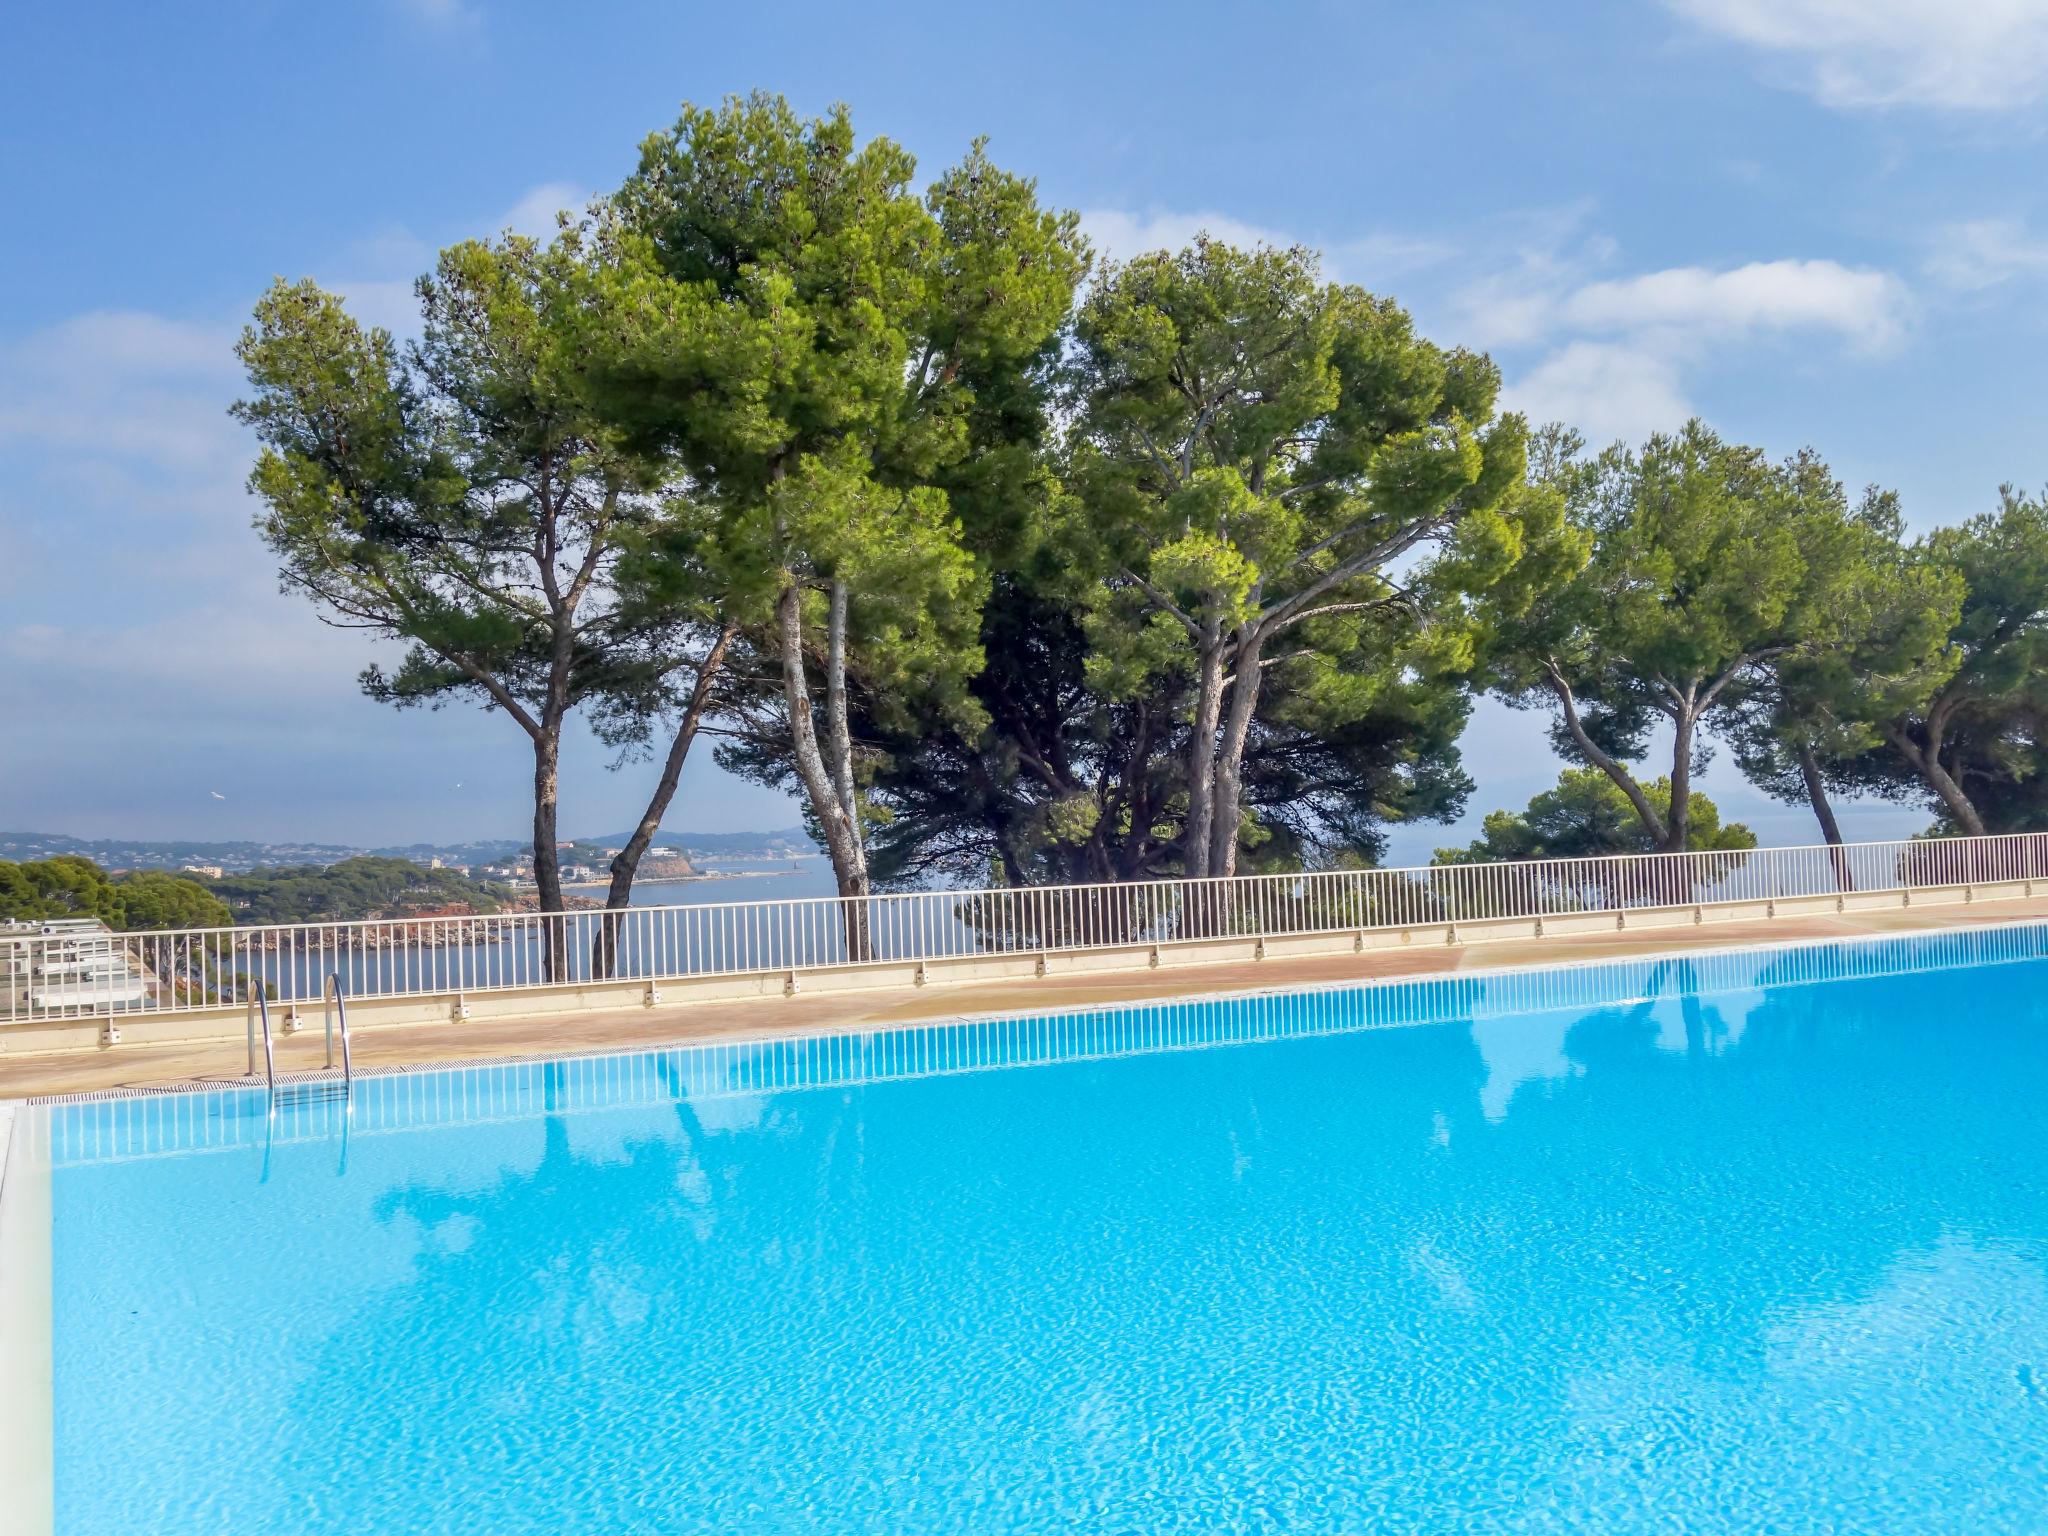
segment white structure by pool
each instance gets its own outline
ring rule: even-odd
[[[132,965],[126,949],[104,922],[81,918],[0,924],[0,993],[17,1013],[101,1012],[136,1006],[145,1000],[145,982]]]

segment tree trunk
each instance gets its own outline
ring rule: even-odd
[[[549,720],[533,738],[535,760],[534,783],[533,855],[537,899],[542,916],[544,976],[550,981],[568,980],[566,923],[560,915],[566,909],[560,879],[557,823],[559,738],[559,721]]]
[[[1221,711],[1223,661],[1221,636],[1206,634],[1198,650],[1198,685],[1187,757],[1187,815],[1183,830],[1182,872],[1194,878],[1207,873],[1214,817],[1216,739]]]
[[[841,882],[841,894],[866,898],[871,889],[866,863],[863,821],[855,783],[847,691],[848,591],[843,581],[835,579],[829,588],[826,672],[826,720],[832,785],[847,828],[855,873],[852,882]],[[872,944],[867,903],[862,899],[845,907],[848,958],[872,958]]]
[[[1659,845],[1659,852],[1682,853],[1688,848],[1690,816],[1690,779],[1697,718],[1690,710],[1682,710],[1673,716],[1674,728],[1673,763],[1670,779],[1671,795],[1667,811],[1665,836]]]
[[[605,915],[593,944],[590,974],[595,979],[609,978],[615,973],[622,912],[627,908],[638,867],[671,803],[691,746],[711,703],[735,631],[730,626],[720,633],[701,665],[654,790],[637,827],[611,863]]]
[[[1241,798],[1242,759],[1257,706],[1262,674],[1260,662],[1263,637],[1255,628],[1240,641],[1234,661],[1228,713],[1217,758],[1212,804],[1212,829],[1207,858],[1207,872],[1212,876],[1229,877],[1234,875],[1242,817]]]
[[[777,611],[785,703],[796,771],[812,810],[824,834],[838,892],[846,900],[843,906],[847,959],[857,961],[871,957],[865,901],[870,889],[858,827],[842,801],[818,741],[803,651],[802,589],[792,577],[778,598]]]
[[[1980,815],[1961,787],[1945,768],[1940,759],[1942,731],[1930,726],[1927,745],[1922,749],[1904,730],[1895,730],[1889,733],[1893,745],[1921,775],[1949,812],[1966,836],[1985,836],[1985,827]]]
[[[1646,793],[1626,768],[1594,742],[1581,721],[1571,689],[1560,674],[1554,671],[1547,674],[1547,682],[1560,703],[1568,732],[1589,764],[1600,769],[1625,794],[1654,846],[1662,848],[1669,836],[1664,821],[1657,814]]]
[[[1802,744],[1796,752],[1804,789],[1830,851],[1829,858],[1839,891],[1847,892],[1855,889],[1853,870],[1843,845],[1843,838],[1834,813],[1817,756],[1810,745]]]
[[[1821,828],[1825,842],[1832,847],[1842,846],[1843,838],[1828,795],[1816,754],[1810,746],[1802,745],[1798,750],[1798,760],[1803,784],[1811,807]]]
[[[864,866],[864,845],[855,785],[847,692],[847,646],[848,592],[844,582],[834,579],[829,588],[827,661],[826,665],[826,721],[833,788],[861,849]]]
[[[1987,831],[1980,815],[1962,788],[1941,763],[1937,753],[1929,750],[1922,766],[1923,774],[1966,836],[1985,836]]]

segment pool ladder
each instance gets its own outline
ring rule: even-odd
[[[338,1086],[340,1097],[352,1097],[352,1061],[346,1003],[346,989],[339,973],[330,973],[323,988],[322,1000],[327,1070],[334,1069],[337,1018],[339,1025],[342,1078],[338,1085],[330,1081],[303,1085],[287,1085],[286,1094],[294,1100],[333,1097]],[[259,981],[249,1000],[247,1023],[248,1039],[247,1076],[255,1076],[255,1050],[260,1026],[267,1091],[274,1109],[279,1090],[276,1078],[273,1034],[264,986]]]

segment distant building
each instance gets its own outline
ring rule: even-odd
[[[0,924],[0,1002],[11,1017],[113,1010],[142,1004],[146,998],[147,978],[136,969],[123,943],[99,920],[74,918]]]
[[[224,877],[224,868],[216,864],[186,864],[181,867],[181,873],[197,875],[209,879],[220,879]]]

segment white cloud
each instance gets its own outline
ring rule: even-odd
[[[76,477],[121,460],[130,468],[203,474],[229,461],[246,466],[246,439],[225,414],[242,381],[233,352],[241,318],[199,323],[146,312],[90,311],[0,345],[0,442],[69,455],[64,472]],[[348,247],[341,262],[378,269],[361,276],[322,279],[361,321],[407,335],[418,326],[413,277],[433,260],[433,247],[399,227]],[[573,185],[552,183],[534,187],[494,219],[479,222],[477,232],[553,233],[557,210],[581,208],[588,196]],[[158,479],[156,492],[176,495],[178,485]]]
[[[494,228],[542,240],[550,239],[557,231],[559,214],[567,212],[573,215],[579,213],[590,200],[590,195],[578,186],[566,183],[548,183],[537,186],[528,192],[500,218]]]
[[[1858,354],[1880,353],[1898,344],[1910,324],[1914,306],[1908,286],[1894,274],[1823,259],[1758,261],[1727,268],[1682,266],[1618,277],[1595,275],[1615,259],[1612,242],[1576,237],[1525,245],[1511,267],[1473,280],[1453,299],[1453,336],[1501,351],[1507,378],[1505,403],[1538,421],[1563,420],[1599,443],[1675,427],[1696,412],[1685,384],[1689,370],[1737,345],[1763,346],[1794,335],[1819,336]],[[1533,352],[1533,360],[1520,364],[1516,354]]]
[[[313,620],[303,600],[277,593],[263,554],[265,573],[252,582],[242,575],[221,579],[189,609],[140,622],[127,622],[117,613],[82,615],[79,622],[66,625],[28,624],[0,630],[0,660],[63,670],[64,686],[91,698],[121,697],[129,724],[141,717],[169,722],[187,714],[193,706],[192,684],[209,673],[229,673],[236,686],[209,701],[208,713],[259,719],[282,708],[286,694],[318,676],[327,685],[316,690],[331,697],[352,695],[355,674],[380,651],[364,636]]]
[[[303,598],[278,593],[274,561],[250,526],[254,507],[244,487],[255,443],[226,409],[246,388],[232,345],[268,273],[250,271],[246,303],[202,320],[131,311],[92,312],[0,340],[0,721],[34,721],[33,729],[0,730],[0,785],[24,824],[87,834],[316,836],[403,840],[517,832],[531,771],[504,719],[465,709],[401,716],[361,698],[355,676],[379,651],[366,636],[323,626]],[[367,321],[415,329],[410,281],[442,239],[522,227],[547,233],[555,208],[581,205],[574,188],[542,187],[500,215],[434,231],[435,243],[394,230],[305,267]],[[586,826],[628,823],[644,803],[645,775],[604,773],[611,754],[580,733],[570,750],[576,812]],[[736,811],[743,826],[787,822],[782,796],[732,787],[705,758],[690,769],[695,817]],[[460,808],[450,805],[448,785],[467,783]]]
[[[1910,291],[1894,274],[1823,260],[1771,260],[1718,270],[1699,266],[1675,267],[1624,277],[1583,281],[1583,264],[1528,253],[1513,270],[1484,276],[1466,287],[1456,301],[1464,323],[1461,333],[1489,346],[1514,347],[1577,334],[1655,336],[1674,346],[1708,338],[1802,331],[1830,333],[1859,350],[1882,350],[1900,340],[1912,311]]]
[[[35,731],[0,733],[0,775],[26,816],[70,819],[86,784],[95,783],[107,810],[163,798],[169,781],[191,778],[178,793],[197,806],[215,786],[241,804],[282,738],[304,753],[332,749],[342,711],[355,711],[352,678],[368,655],[364,642],[321,625],[303,602],[279,595],[270,559],[249,527],[252,508],[243,484],[254,452],[248,434],[226,412],[242,385],[229,321],[203,324],[132,311],[85,314],[27,335],[0,350],[0,542],[10,553],[0,564],[0,716],[39,722]]]
[[[202,475],[222,465],[236,434],[216,405],[235,377],[232,326],[196,324],[140,312],[104,311],[75,316],[0,350],[0,441],[50,454],[66,474],[74,476],[114,461],[163,474]]]
[[[45,363],[71,376],[88,377],[109,374],[155,377],[220,369],[223,364],[223,342],[229,334],[221,327],[196,324],[138,311],[93,311],[62,322],[47,333],[45,344],[37,350]]]
[[[1556,331],[1568,286],[1560,283],[1556,275],[1524,264],[1515,269],[1488,274],[1465,285],[1453,298],[1454,336],[1467,344],[1491,348],[1510,348],[1537,343]]]
[[[472,27],[482,23],[482,12],[480,7],[465,0],[399,0],[400,8],[418,20],[428,25],[450,29]]]
[[[2048,0],[1667,0],[1671,7],[1706,31],[1789,61],[1797,68],[1800,84],[1825,104],[1846,107],[1910,105],[1957,111],[2002,111],[2032,105],[2048,92]]]
[[[351,243],[331,266],[354,275],[323,283],[345,299],[351,313],[363,324],[382,327],[400,339],[414,338],[420,325],[415,279],[433,266],[438,252],[434,243],[397,224],[364,240]],[[507,209],[462,233],[490,240],[508,232],[546,242],[557,233],[559,213],[579,214],[592,198],[589,193],[571,183],[545,183],[528,190]]]
[[[433,245],[402,224],[391,223],[366,236],[346,242],[337,258],[327,264],[341,269],[409,273],[423,270],[432,263],[435,253]]]
[[[1815,330],[1834,333],[1856,347],[1875,350],[1894,344],[1902,333],[1910,303],[1904,284],[1887,272],[1849,268],[1830,260],[1773,260],[1717,271],[1695,266],[1671,268],[1626,279],[1591,282],[1570,295],[1562,317],[1569,326],[1607,332],[1653,330],[1689,333]]]
[[[414,277],[398,279],[346,278],[321,284],[342,298],[349,314],[365,327],[380,327],[401,340],[416,338],[420,324],[420,308]]]
[[[1389,278],[1441,266],[1456,258],[1459,248],[1445,241],[1390,232],[1380,232],[1340,245],[1337,259],[1346,270],[1359,272],[1357,280],[1369,287],[1381,286]]]
[[[204,322],[134,311],[90,311],[0,344],[0,545],[10,552],[0,565],[0,655],[56,652],[75,670],[105,667],[131,678],[153,678],[167,665],[184,683],[166,695],[201,710],[274,692],[279,668],[300,670],[313,654],[326,658],[349,692],[354,669],[335,658],[364,655],[363,643],[318,625],[303,601],[278,596],[271,561],[249,528],[253,509],[244,487],[255,445],[227,411],[246,385],[232,349],[247,310]],[[346,253],[379,270],[361,278],[321,277],[362,321],[410,335],[418,324],[410,272],[432,257],[431,244],[389,229]],[[554,209],[579,206],[583,197],[573,186],[537,186],[475,232],[552,229]],[[173,642],[186,635],[212,655],[204,666]]]
[[[1683,387],[1677,358],[1642,346],[1581,340],[1571,342],[1543,358],[1530,370],[1514,375],[1502,393],[1505,407],[1525,413],[1532,422],[1562,421],[1576,428],[1597,446],[1619,439],[1636,443],[1654,432],[1673,430],[1696,413]]]
[[[1082,212],[1081,223],[1099,259],[1119,262],[1156,251],[1177,251],[1192,243],[1198,234],[1205,234],[1216,240],[1244,247],[1263,245],[1286,248],[1300,242],[1293,236],[1214,212],[1186,213],[1156,209],[1140,215],[1124,210],[1097,209]]]
[[[1459,248],[1444,240],[1385,230],[1338,243],[1324,243],[1215,212],[1181,212],[1156,208],[1140,215],[1126,210],[1098,209],[1082,213],[1082,224],[1100,262],[1121,262],[1149,252],[1182,250],[1200,234],[1239,247],[1265,246],[1284,249],[1300,245],[1317,251],[1326,280],[1355,282],[1382,292],[1397,278],[1445,265],[1457,257]]]
[[[1540,341],[1556,329],[1565,297],[1591,274],[1611,266],[1619,252],[1614,240],[1585,228],[1592,211],[1590,204],[1579,203],[1509,215],[1470,245],[1491,255],[1490,264],[1450,296],[1451,337],[1468,345],[1509,348]]]
[[[1928,273],[1947,288],[1976,293],[2016,279],[2048,274],[2048,238],[2036,235],[2018,220],[2007,218],[1985,218],[1950,225],[1935,235],[1927,264]]]
[[[1685,265],[1622,276],[1610,275],[1620,253],[1613,240],[1587,227],[1592,208],[1578,203],[1508,215],[1486,239],[1461,242],[1382,231],[1335,248],[1346,279],[1385,286],[1387,276],[1424,271],[1473,274],[1449,294],[1440,326],[1425,315],[1438,339],[1493,349],[1505,365],[1505,403],[1539,421],[1564,420],[1598,443],[1676,427],[1696,412],[1685,383],[1690,370],[1740,344],[1759,346],[1802,335],[1865,356],[1894,348],[1905,336],[1915,310],[1910,289],[1895,273],[1823,259],[1771,259],[1723,267]],[[1201,232],[1242,245],[1291,245],[1296,237],[1219,213],[1098,210],[1083,214],[1083,227],[1106,257],[1120,261],[1149,250],[1181,248]],[[1459,260],[1461,249],[1510,252],[1492,271]]]

